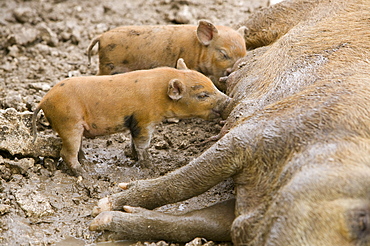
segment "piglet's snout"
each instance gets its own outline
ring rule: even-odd
[[[215,112],[218,116],[223,118],[224,120],[225,118],[223,113],[226,107],[231,103],[233,99],[232,98],[228,96],[223,93],[220,93],[220,98],[217,102],[216,106],[213,108],[213,112]]]
[[[227,68],[224,73],[224,76],[226,76],[230,75],[233,71],[233,69],[231,68]]]

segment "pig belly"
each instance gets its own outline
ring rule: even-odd
[[[91,138],[95,138],[93,137],[108,135],[120,132],[124,132],[128,130],[127,129],[124,124],[124,122],[122,122],[114,124],[107,124],[107,122],[101,122],[96,121],[88,123],[84,123],[84,131],[83,133],[84,137]]]

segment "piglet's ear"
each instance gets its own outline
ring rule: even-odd
[[[249,28],[245,27],[247,26],[242,26],[236,31],[241,35],[242,35],[244,39],[250,35],[250,31]]]
[[[201,43],[206,46],[209,45],[214,38],[218,33],[218,31],[216,27],[210,22],[206,20],[200,20],[197,29],[197,37],[200,42]]]
[[[183,83],[178,79],[173,79],[169,82],[167,94],[171,99],[176,101],[181,99],[182,98],[185,91],[185,87]]]
[[[176,68],[180,70],[186,70],[188,69],[185,63],[183,58],[179,58],[177,62]]]

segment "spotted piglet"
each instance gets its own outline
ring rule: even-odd
[[[178,59],[182,57],[190,69],[196,70],[210,77],[217,87],[222,90],[226,90],[226,84],[219,81],[220,77],[227,75],[236,61],[246,55],[246,49],[244,36],[246,29],[244,26],[236,30],[226,26],[217,26],[206,20],[200,20],[198,25],[160,25],[152,26],[148,25],[138,26],[121,26],[108,31],[98,36],[92,40],[87,50],[89,61],[91,57],[93,47],[98,43],[99,45],[99,70],[98,75],[108,75],[127,72],[135,70],[148,69],[163,66],[175,67]]]

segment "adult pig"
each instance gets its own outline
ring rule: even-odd
[[[61,156],[74,174],[79,175],[83,174],[83,169],[79,162],[83,155],[81,147],[82,136],[91,137],[106,135],[129,129],[132,137],[132,152],[142,165],[146,166],[150,164],[147,150],[149,145],[154,125],[166,118],[182,118],[197,117],[208,119],[219,117],[224,106],[229,102],[230,98],[218,90],[208,78],[199,72],[187,69],[183,59],[178,60],[178,69],[165,67],[148,70],[135,71],[123,74],[108,76],[91,76],[70,78],[57,83],[43,98],[33,114],[33,131],[36,138],[36,117],[41,108],[54,130],[58,133],[62,140]]]
[[[95,44],[99,42],[99,70],[98,75],[108,75],[142,69],[148,69],[163,66],[175,67],[177,59],[183,58],[190,69],[196,70],[210,77],[217,87],[224,89],[219,82],[219,77],[227,75],[236,60],[246,55],[245,41],[243,37],[245,28],[241,27],[238,31],[226,26],[215,26],[211,22],[204,20],[200,20],[198,26],[187,25],[145,26],[124,26],[113,29],[102,34],[93,39],[87,50],[89,62],[91,57],[91,51]]]
[[[232,240],[235,245],[302,246],[370,245],[370,18],[370,2],[361,0],[320,0],[315,8],[309,9],[296,5],[296,11],[310,11],[308,18],[299,22],[284,35],[267,47],[257,48],[240,63],[239,69],[230,75],[227,82],[231,94],[236,102],[227,120],[234,126],[219,141],[188,165],[159,178],[119,184],[126,190],[102,199],[95,210],[95,214],[101,212],[90,225],[90,229],[115,231],[125,238],[188,241],[195,237],[204,237],[210,240]],[[148,210],[162,205],[184,200],[202,193],[229,176],[234,179],[236,199],[178,216]],[[283,11],[275,14],[286,18]],[[280,11],[273,5],[271,11]],[[127,212],[109,211],[123,209]],[[294,5],[295,1],[285,2]]]
[[[240,24],[245,27],[244,34],[247,50],[251,50],[263,46],[269,45],[277,40],[300,22],[312,17],[311,11],[315,11],[317,6],[322,0],[295,0],[293,1],[284,1],[277,4],[272,7],[267,7],[263,8],[259,11],[252,13],[250,18]]]

